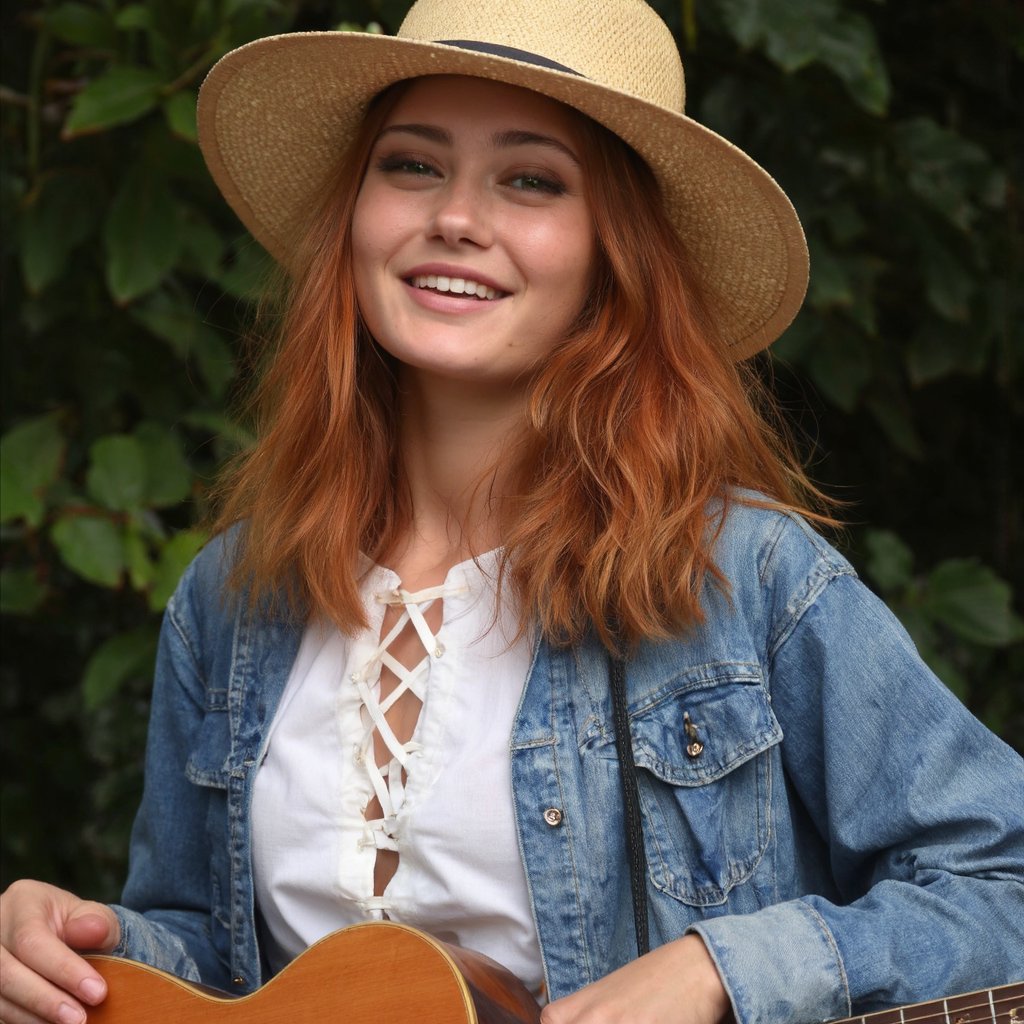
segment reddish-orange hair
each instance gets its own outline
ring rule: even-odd
[[[822,498],[809,482],[753,371],[731,360],[689,269],[684,245],[663,213],[657,184],[647,165],[617,137],[579,114],[587,186],[601,255],[591,293],[569,337],[534,373],[522,436],[516,440],[511,493],[500,499],[503,587],[511,587],[524,626],[532,620],[555,643],[573,643],[594,627],[609,648],[679,633],[701,620],[700,590],[718,575],[712,555],[717,524],[708,511],[736,499],[737,488],[758,491],[768,504],[814,514]],[[230,468],[221,487],[221,507],[214,529],[243,524],[231,584],[255,598],[283,595],[292,611],[317,611],[349,633],[366,623],[358,589],[360,551],[379,563],[393,550],[411,520],[410,502],[399,461],[395,419],[395,367],[361,325],[353,281],[350,230],[354,205],[374,140],[405,88],[388,89],[372,107],[299,251],[277,332],[277,345],[255,398],[258,420],[256,445]]]

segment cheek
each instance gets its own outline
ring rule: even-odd
[[[523,258],[536,287],[550,296],[552,307],[562,309],[567,317],[573,317],[578,313],[589,294],[597,259],[597,244],[589,218],[575,218],[567,222],[558,222],[524,240]]]

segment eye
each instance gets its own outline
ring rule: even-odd
[[[536,173],[523,173],[510,178],[507,183],[511,187],[526,193],[550,195],[563,195],[567,188],[557,179]]]
[[[419,177],[435,176],[439,173],[433,166],[417,158],[400,155],[393,155],[380,158],[377,162],[377,170],[386,173],[393,173],[406,174]]]

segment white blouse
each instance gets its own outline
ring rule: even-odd
[[[517,625],[505,602],[496,609],[497,551],[454,565],[442,586],[408,595],[394,571],[374,566],[363,578],[361,593],[370,625],[353,638],[320,623],[308,625],[269,734],[265,756],[256,777],[252,812],[255,885],[269,964],[276,971],[323,935],[346,925],[383,918],[416,926],[443,940],[485,953],[515,973],[537,995],[543,988],[542,963],[514,821],[509,746],[512,726],[529,667],[532,646],[524,637],[510,644]],[[400,745],[382,717],[395,695],[378,704],[382,663],[423,701],[410,742]],[[426,653],[411,672],[389,657],[386,646],[411,620]],[[374,897],[374,871],[378,847],[398,851],[398,868],[380,897]],[[443,600],[443,624],[433,635],[422,614],[436,598]],[[387,605],[403,604],[403,613],[387,638],[380,635]],[[378,770],[372,749],[377,731],[388,745],[392,761]],[[384,817],[368,822],[363,812],[376,794]]]

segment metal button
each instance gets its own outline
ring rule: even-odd
[[[546,809],[543,813],[543,817],[546,823],[552,827],[557,827],[562,823],[563,817],[562,811],[554,807]]]
[[[695,725],[691,720],[688,711],[684,715],[684,730],[688,741],[689,741],[685,749],[688,756],[692,759],[699,757],[702,753],[704,749],[704,744],[700,739]]]

